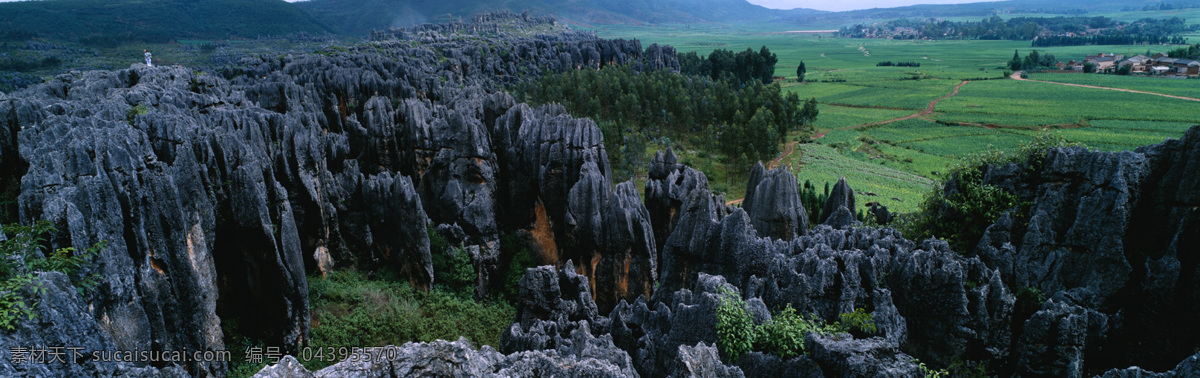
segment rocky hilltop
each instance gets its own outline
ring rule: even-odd
[[[1104,153],[1075,148],[1050,150],[1043,161],[988,167],[984,181],[1014,191],[1032,205],[996,220],[973,251],[953,251],[945,241],[910,241],[895,230],[857,225],[852,183],[839,182],[824,209],[828,219],[810,220],[800,201],[794,172],[755,167],[743,207],[732,207],[710,191],[705,174],[679,163],[671,150],[654,157],[642,196],[632,182],[614,184],[599,129],[592,120],[570,117],[560,105],[537,107],[516,103],[500,85],[545,73],[628,63],[639,70],[678,69],[673,48],[571,33],[522,33],[551,21],[502,13],[478,16],[472,25],[426,26],[375,34],[372,41],[337,54],[249,58],[216,74],[181,68],[133,66],[121,71],[72,72],[0,99],[0,181],[21,183],[16,207],[21,223],[48,219],[59,228],[51,243],[83,249],[102,239],[109,244],[83,272],[99,274],[102,283],[82,297],[61,275],[44,275],[37,319],[0,334],[0,346],[85,344],[91,349],[224,351],[221,321],[234,318],[254,335],[294,353],[307,342],[310,322],[306,275],[341,267],[392,267],[418,288],[434,283],[432,232],[467,250],[476,276],[476,295],[483,296],[503,278],[497,273],[512,257],[500,252],[499,233],[516,234],[541,266],[521,278],[518,311],[498,350],[461,341],[404,344],[384,358],[343,362],[313,374],[289,358],[259,373],[264,376],[496,375],[715,376],[921,375],[918,359],[940,367],[964,360],[988,366],[993,374],[1140,376],[1155,371],[1183,375],[1197,371],[1197,238],[1200,233],[1200,126],[1178,139],[1130,152]],[[728,291],[743,298],[759,324],[785,306],[830,321],[861,308],[875,318],[876,332],[806,335],[807,353],[788,359],[755,351],[734,359],[716,347],[715,311]],[[221,363],[141,366],[82,359],[72,364],[27,365],[0,359],[2,375],[222,375],[228,367]]]

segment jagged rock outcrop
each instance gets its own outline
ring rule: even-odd
[[[1128,152],[1094,152],[1079,148],[1051,148],[1041,161],[987,167],[983,181],[1011,191],[1033,205],[1002,217],[986,230],[975,252],[984,263],[997,269],[1014,290],[1036,290],[1052,300],[1040,303],[1022,321],[1020,337],[1014,351],[1016,370],[1077,376],[1100,373],[1106,369],[1137,365],[1153,370],[1167,370],[1192,352],[1200,332],[1194,298],[1200,298],[1200,283],[1190,278],[1200,261],[1191,257],[1200,247],[1200,214],[1195,209],[1199,202],[1200,176],[1192,169],[1200,159],[1200,128],[1192,127],[1182,138]]]
[[[813,347],[812,356],[819,364],[828,367],[839,376],[870,377],[868,376],[911,377],[923,375],[912,357],[901,352],[897,345],[878,338],[859,340],[844,335],[837,337],[823,336],[816,333],[809,333],[805,342]]]
[[[602,321],[590,291],[590,286],[586,277],[572,272],[571,263],[557,271],[552,265],[530,269],[520,282],[520,301],[518,305],[517,322],[511,325],[502,335],[501,350],[509,354],[525,351],[556,350],[560,355],[573,355],[604,360],[618,367],[626,374],[635,374],[633,361],[627,353],[615,346],[611,335],[594,332],[603,329],[603,325],[597,322]]]
[[[1013,293],[1007,288],[1000,275],[975,258],[963,259],[957,252],[951,251],[947,243],[930,239],[922,243],[916,252],[893,255],[894,259],[885,279],[895,301],[898,312],[905,315],[909,339],[904,344],[908,350],[919,351],[923,361],[947,366],[955,357],[978,361],[1002,361],[1009,356],[1007,350],[1013,337],[1010,325],[1016,299]]]
[[[1105,378],[1162,378],[1189,377],[1200,376],[1200,352],[1185,359],[1181,362],[1172,370],[1166,371],[1162,373],[1157,373],[1137,367],[1131,367],[1123,369],[1113,369],[1106,372],[1101,376]]]
[[[589,347],[565,355],[557,351],[528,351],[503,355],[486,345],[477,350],[467,339],[461,338],[453,342],[441,340],[425,343],[407,343],[403,345],[372,348],[354,354],[343,361],[315,372],[307,371],[293,356],[286,356],[276,364],[265,367],[254,376],[259,378],[276,377],[408,377],[415,376],[464,377],[509,377],[546,375],[551,376],[630,377],[636,377],[637,373],[629,368],[628,355],[624,366],[617,365],[609,360],[594,356],[605,352]]]
[[[285,117],[249,107],[243,97],[226,88],[212,88],[207,95],[188,90],[192,73],[187,69],[136,67],[123,71],[60,75],[50,83],[30,89],[0,105],[0,119],[9,119],[9,129],[19,129],[18,148],[29,169],[20,179],[23,187],[18,199],[22,221],[47,219],[59,226],[56,245],[84,248],[104,239],[109,243],[87,271],[101,275],[103,282],[90,300],[94,317],[110,320],[101,324],[119,350],[224,350],[218,312],[246,310],[246,324],[259,324],[276,344],[295,349],[307,333],[308,314],[303,255],[288,186],[280,183],[271,155],[278,152],[268,137],[284,129]],[[188,371],[216,373],[224,366],[192,361]],[[238,294],[221,292],[233,288]]]
[[[844,177],[841,177],[830,192],[822,210],[820,223],[836,228],[848,227],[857,223],[854,192],[846,182]]]
[[[727,366],[722,363],[716,347],[707,345],[703,341],[694,346],[680,345],[676,357],[676,365],[670,377],[696,377],[701,376],[705,377],[724,378],[744,377],[743,371],[735,366]]]
[[[130,377],[187,377],[187,372],[179,366],[169,366],[162,369],[123,361],[121,356],[113,355],[118,351],[117,346],[87,309],[87,305],[76,293],[76,288],[67,276],[59,272],[39,273],[33,285],[41,289],[39,293],[34,286],[27,286],[23,291],[25,297],[33,299],[37,302],[32,309],[35,315],[34,319],[19,319],[14,325],[14,329],[0,333],[0,344],[5,346],[6,358],[0,359],[0,376],[107,376]]]
[[[653,158],[643,206],[632,183],[613,185],[600,130],[593,121],[570,117],[561,106],[529,107],[496,89],[525,75],[606,64],[637,63],[642,68],[673,69],[671,49],[628,41],[603,41],[582,33],[525,37],[491,35],[474,42],[461,26],[415,28],[339,54],[246,58],[217,77],[174,66],[65,74],[0,99],[0,179],[22,186],[15,210],[23,222],[47,219],[59,227],[51,246],[85,248],[102,239],[110,243],[83,272],[103,279],[95,291],[81,298],[64,277],[45,276],[52,289],[38,310],[43,319],[0,339],[0,347],[77,342],[115,350],[224,350],[222,319],[238,319],[239,331],[293,352],[305,343],[309,325],[306,274],[347,265],[367,270],[391,265],[419,288],[434,283],[427,226],[467,248],[477,275],[477,296],[500,280],[500,232],[522,235],[546,267],[531,269],[522,280],[518,319],[505,333],[500,352],[459,341],[408,345],[387,363],[356,365],[350,360],[327,374],[637,375],[704,374],[840,375],[915,374],[910,355],[939,368],[957,359],[983,362],[999,374],[1080,376],[1133,366],[1185,375],[1193,368],[1200,313],[1200,211],[1200,128],[1191,128],[1183,138],[1131,152],[1101,153],[1075,148],[1053,149],[1042,159],[985,168],[984,182],[1014,193],[1026,204],[992,223],[974,251],[952,251],[944,241],[909,241],[893,229],[856,228],[854,196],[844,179],[833,188],[820,225],[808,230],[793,178],[787,171],[756,168],[742,209],[711,193],[704,174],[680,164],[669,149]],[[714,312],[725,289],[743,297],[760,324],[785,305],[830,322],[859,307],[874,316],[878,330],[858,337],[808,337],[811,355],[787,360],[755,352],[737,361],[718,361]],[[222,374],[224,363],[194,361],[153,367],[99,364],[56,367],[0,365],[13,374]],[[265,374],[305,374],[289,362]]]
[[[866,204],[869,208],[868,213],[875,220],[876,224],[885,226],[890,224],[895,216],[888,210],[887,206],[885,206],[873,201]]]
[[[576,261],[593,286],[591,291],[604,310],[611,309],[620,298],[631,299],[639,295],[649,295],[656,280],[657,253],[649,215],[631,182],[613,186],[599,127],[591,120],[570,118],[558,104],[534,110],[523,104],[515,106],[497,118],[493,132],[497,142],[504,146],[502,157],[506,163],[501,179],[506,185],[501,190],[502,223],[529,234],[535,254],[539,256],[542,264],[560,264],[567,260]]]
[[[658,151],[651,160],[644,195],[644,203],[650,215],[651,224],[655,237],[657,251],[660,251],[657,262],[660,278],[662,273],[662,255],[668,236],[673,234],[684,204],[694,190],[709,191],[707,178],[703,173],[679,163],[672,149],[664,151]],[[717,217],[722,216],[729,211],[718,207]],[[724,204],[723,198],[716,196],[713,200]]]
[[[17,211],[22,222],[50,219],[61,231],[52,238],[54,246],[84,248],[105,239],[109,245],[86,270],[104,277],[88,309],[118,350],[224,350],[222,319],[237,318],[238,332],[294,352],[307,341],[309,322],[306,273],[351,266],[367,271],[391,265],[419,288],[434,282],[426,229],[462,230],[457,239],[470,251],[477,276],[477,296],[504,279],[495,273],[507,258],[499,252],[499,232],[525,229],[536,240],[578,240],[584,233],[602,242],[581,265],[601,256],[595,270],[605,283],[604,302],[646,293],[653,284],[656,256],[646,212],[629,189],[613,189],[598,129],[592,121],[571,118],[559,107],[528,108],[498,90],[497,84],[586,64],[620,64],[644,61],[640,41],[606,41],[581,32],[524,37],[498,32],[478,39],[462,30],[444,34],[420,28],[332,54],[245,57],[212,76],[181,67],[146,67],[137,63],[126,70],[75,72],[0,98],[0,176],[6,185],[21,182]],[[578,180],[588,154],[603,185],[596,187],[612,204],[590,230],[567,233],[568,194]],[[656,45],[650,52],[655,59],[638,67],[676,68],[672,50]],[[225,365],[191,361],[186,367],[191,374],[221,374]],[[548,207],[542,222],[535,222],[538,207]],[[561,55],[579,48],[580,60]],[[523,185],[538,182],[538,192]]]
[[[787,241],[805,233],[809,226],[808,214],[801,202],[795,176],[784,167],[780,166],[767,171],[759,161],[751,171],[742,205],[759,235]]]
[[[565,339],[564,329],[611,334],[615,345],[628,352],[642,375],[664,375],[675,372],[680,347],[715,342],[714,317],[721,287],[729,287],[747,299],[758,322],[769,320],[768,311],[790,305],[801,313],[811,313],[829,321],[860,307],[873,315],[878,330],[864,339],[845,338],[832,341],[820,359],[803,357],[787,361],[759,353],[735,361],[746,374],[778,374],[785,371],[793,375],[916,374],[917,367],[903,349],[937,366],[946,366],[952,359],[963,358],[1000,364],[1008,360],[1013,337],[1010,326],[1015,299],[998,272],[976,259],[964,259],[944,242],[915,243],[904,239],[895,230],[820,226],[789,241],[760,236],[750,216],[740,209],[727,207],[708,192],[702,175],[674,163],[670,151],[658,154],[651,165],[651,179],[647,184],[647,202],[655,228],[672,228],[663,245],[660,286],[652,296],[618,304],[606,317],[601,314],[572,323],[516,328],[524,341]],[[748,198],[751,208],[784,200],[768,195]],[[766,172],[759,170],[747,188],[760,188]],[[844,194],[839,209],[848,213],[849,188],[843,181]],[[515,348],[549,349],[530,342]],[[571,318],[559,314],[545,319]],[[559,335],[544,332],[553,328]]]

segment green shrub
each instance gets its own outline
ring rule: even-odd
[[[868,313],[862,308],[856,308],[854,312],[850,313],[843,313],[839,315],[839,320],[840,330],[844,332],[858,331],[864,334],[873,334],[877,332],[877,328],[872,314]]]
[[[25,298],[22,293],[24,288],[32,284],[36,293],[40,295],[45,292],[43,288],[34,283],[39,272],[55,271],[64,273],[73,280],[80,295],[97,285],[99,277],[95,274],[78,277],[80,268],[87,264],[106,246],[104,240],[83,251],[77,251],[72,247],[61,248],[51,251],[45,251],[47,243],[46,235],[56,231],[51,222],[42,220],[30,226],[11,224],[2,227],[3,233],[8,236],[7,240],[0,242],[0,328],[11,330],[15,328],[17,322],[23,319],[33,319],[37,316],[33,309],[35,298]]]
[[[431,226],[427,226],[427,231],[430,241],[431,260],[434,271],[434,283],[452,292],[464,294],[473,293],[476,281],[476,274],[468,252],[462,247],[449,248],[449,243]]]
[[[225,346],[225,350],[230,351],[235,354],[247,351],[252,347],[262,348],[266,347],[265,342],[245,336],[241,331],[240,324],[236,317],[224,317],[221,322],[221,326],[224,337]],[[230,378],[237,378],[252,377],[265,366],[268,362],[253,363],[245,359],[235,357],[230,361],[229,370],[226,376]]]
[[[436,286],[428,292],[418,290],[392,272],[380,271],[373,280],[356,271],[334,271],[325,278],[317,276],[309,276],[309,294],[312,311],[311,345],[315,347],[372,346],[399,345],[409,341],[426,342],[438,339],[455,340],[462,335],[476,345],[489,345],[498,348],[501,333],[516,318],[513,305],[499,301],[475,301],[469,294],[453,292],[442,286]],[[315,370],[337,361],[315,360],[303,361],[309,369]]]
[[[771,320],[762,324],[758,350],[774,354],[785,360],[798,356],[805,353],[805,337],[809,331],[822,331],[815,319],[807,319],[797,314],[789,303],[785,309],[773,316]]]
[[[724,287],[721,292],[721,303],[716,312],[716,325],[718,336],[717,343],[720,350],[724,352],[730,360],[735,361],[742,355],[751,351],[760,330],[755,324],[744,300],[737,294]]]
[[[873,316],[860,308],[853,313],[841,314],[842,322],[826,324],[814,314],[807,317],[799,315],[790,304],[762,325],[755,324],[746,304],[738,295],[727,288],[720,290],[721,302],[716,311],[717,346],[732,361],[736,361],[742,355],[752,350],[776,355],[786,360],[806,353],[805,338],[810,331],[827,336],[853,329],[870,334],[876,331]]]
[[[929,367],[923,362],[915,358],[910,361],[918,364],[918,367],[922,374],[926,378],[940,378],[949,376],[949,372],[945,369],[935,370]]]
[[[519,282],[528,268],[537,266],[537,262],[529,251],[523,247],[523,242],[520,237],[514,234],[502,234],[500,239],[501,245],[501,256],[512,256],[508,262],[504,279],[503,286],[499,292],[498,297],[510,303],[516,303],[519,295]]]
[[[139,104],[139,105],[132,107],[128,110],[126,114],[127,118],[127,122],[132,125],[138,115],[143,115],[148,113],[150,109],[144,104]]]
[[[1019,219],[1024,217],[1024,210],[1032,204],[1011,191],[983,182],[983,174],[987,166],[1011,163],[1023,164],[1027,173],[1042,169],[1048,148],[1078,145],[1069,142],[1055,134],[1044,133],[1012,152],[992,149],[984,153],[964,159],[952,167],[947,180],[943,185],[935,187],[920,206],[918,212],[899,217],[896,226],[908,239],[917,240],[935,237],[947,240],[955,250],[964,253],[973,249],[988,226],[1004,213],[1011,210],[1017,210],[1013,215]]]
[[[1023,301],[1028,301],[1039,304],[1039,305],[1045,302],[1047,298],[1043,292],[1039,289],[1035,287],[1029,286],[1022,289],[1016,293],[1016,299]]]
[[[435,284],[444,288],[449,291],[468,295],[474,292],[476,276],[468,251],[461,247],[455,247],[432,253],[432,265],[434,270]]]

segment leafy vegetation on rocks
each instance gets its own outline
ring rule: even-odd
[[[759,327],[755,325],[753,319],[746,306],[746,302],[738,295],[725,288],[721,293],[721,303],[716,312],[716,325],[718,337],[717,344],[720,350],[724,352],[731,360],[736,360],[742,355],[751,351],[760,331]],[[801,338],[800,344],[804,343]]]
[[[686,140],[695,135],[700,144],[691,147],[711,152],[719,152],[739,167],[758,160],[766,161],[775,157],[779,150],[779,143],[791,130],[805,130],[815,119],[818,112],[815,100],[804,101],[794,92],[784,93],[778,84],[765,85],[755,80],[743,82],[732,78],[732,74],[721,74],[719,79],[679,74],[666,70],[639,72],[628,66],[602,68],[598,70],[576,70],[546,76],[518,85],[514,88],[518,100],[537,104],[561,102],[573,116],[597,119],[605,134],[606,151],[615,156],[622,156],[612,164],[621,174],[641,168],[640,164],[647,154],[645,139],[661,141]]]
[[[515,308],[502,300],[474,301],[468,293],[457,293],[439,285],[426,292],[417,289],[385,269],[371,274],[346,270],[333,272],[326,277],[312,276],[308,277],[313,323],[310,342],[313,347],[372,346],[399,345],[409,341],[455,340],[462,335],[476,345],[499,346],[501,332],[515,319]],[[314,359],[305,363],[311,370],[337,362]]]
[[[45,290],[35,283],[37,275],[41,272],[55,271],[64,273],[74,281],[80,294],[96,286],[99,278],[95,275],[81,275],[80,268],[89,263],[94,255],[104,248],[106,243],[102,241],[83,251],[77,251],[73,246],[49,250],[47,236],[55,232],[55,227],[48,221],[39,221],[30,226],[12,224],[1,227],[6,238],[0,241],[0,327],[10,331],[23,319],[33,319],[37,316],[33,308],[36,304],[35,298],[26,297],[27,291],[32,284],[32,291],[39,295]]]
[[[731,361],[735,361],[750,350],[773,354],[783,359],[790,359],[806,353],[805,338],[810,331],[826,335],[848,332],[856,332],[862,334],[874,334],[877,329],[872,315],[859,308],[852,313],[846,313],[839,315],[840,321],[827,324],[814,314],[808,316],[800,315],[790,304],[773,315],[771,319],[761,324],[755,324],[745,301],[737,294],[727,288],[723,288],[720,293],[722,301],[716,310],[717,346]]]
[[[1011,152],[994,149],[963,159],[953,167],[943,185],[934,189],[927,197],[917,212],[902,217],[898,226],[908,238],[915,240],[937,237],[949,241],[954,249],[961,252],[970,251],[978,242],[986,228],[1004,213],[1015,210],[1014,215],[1020,218],[1030,204],[1011,191],[983,182],[983,176],[989,166],[997,166],[1009,163],[1025,163],[1021,166],[1028,171],[1038,171],[1042,166],[1049,148],[1075,145],[1052,133],[1042,133],[1031,141]]]

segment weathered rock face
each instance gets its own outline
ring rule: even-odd
[[[650,215],[651,226],[655,237],[656,247],[659,252],[664,250],[667,239],[674,231],[681,214],[681,210],[692,192],[696,190],[708,191],[707,177],[700,172],[679,163],[672,149],[668,149],[664,152],[659,150],[651,160],[644,195],[645,205]],[[661,252],[656,260],[661,278],[663,265]],[[717,197],[715,200],[724,205],[723,198]],[[725,212],[721,209],[717,216],[722,216]]]
[[[812,357],[822,365],[830,366],[842,376],[852,376],[865,377],[869,376],[910,377],[923,375],[912,357],[900,352],[898,346],[879,339],[853,340],[842,340],[810,333],[806,342],[813,347]]]
[[[0,104],[0,119],[19,122],[8,129],[20,129],[18,144],[21,159],[29,163],[29,171],[21,178],[20,213],[23,220],[47,219],[59,226],[59,245],[85,248],[103,239],[109,243],[90,269],[104,279],[93,298],[93,312],[119,350],[224,350],[218,311],[245,308],[245,321],[270,334],[273,342],[294,348],[306,337],[308,318],[304,263],[289,192],[280,181],[271,156],[282,151],[272,146],[269,136],[285,132],[286,117],[250,107],[242,96],[226,88],[212,88],[208,95],[188,90],[192,72],[177,68],[148,69],[143,67],[117,72],[92,72],[78,76],[67,74]],[[224,367],[195,361],[188,369],[193,372],[220,372]],[[218,300],[247,306],[218,306]],[[234,289],[238,294],[222,295],[222,289]],[[27,111],[41,114],[32,118],[21,115]]]
[[[876,202],[870,202],[866,204],[869,208],[868,212],[875,220],[878,225],[889,225],[893,219],[894,215],[889,211],[887,207]]]
[[[841,177],[830,192],[822,211],[822,218],[821,223],[836,228],[848,227],[852,225],[857,224],[854,192],[846,182],[844,177]]]
[[[543,264],[560,264],[567,260],[578,261],[577,268],[589,278],[598,304],[605,310],[611,309],[620,298],[632,299],[639,295],[649,295],[656,279],[657,253],[649,215],[631,182],[613,186],[599,127],[591,120],[570,118],[561,106],[549,106],[534,110],[523,104],[515,106],[497,119],[493,130],[496,140],[504,147],[502,157],[506,163],[501,180],[506,184],[500,191],[503,224],[510,228],[528,233],[535,251]]]
[[[1103,153],[1074,148],[1050,149],[1040,170],[1014,164],[988,168],[984,181],[1013,191],[1033,204],[1022,218],[1007,214],[987,229],[976,251],[983,263],[996,268],[1015,289],[1033,288],[1051,298],[1022,321],[1013,357],[1018,371],[1075,376],[1100,373],[1106,369],[1135,365],[1155,370],[1167,370],[1194,351],[1194,341],[1200,337],[1196,301],[1200,296],[1200,283],[1190,277],[1200,261],[1191,257],[1200,247],[1200,214],[1195,209],[1200,200],[1196,193],[1200,179],[1193,169],[1200,162],[1200,128],[1192,127],[1183,138],[1141,148],[1134,152]]]
[[[407,343],[403,345],[372,348],[352,356],[343,361],[315,372],[307,371],[293,356],[286,356],[278,364],[267,366],[254,377],[400,377],[423,376],[456,377],[483,377],[552,376],[627,377],[636,377],[637,373],[629,368],[628,356],[624,355],[624,366],[616,364],[600,355],[606,351],[589,346],[565,355],[555,351],[534,351],[513,353],[505,356],[486,345],[477,350],[468,340],[461,338],[453,343],[442,340],[425,343]],[[611,353],[623,355],[620,350]]]
[[[788,241],[806,232],[809,225],[808,214],[801,203],[795,176],[782,166],[766,171],[760,161],[752,170],[747,184],[746,195],[742,205],[759,235]]]
[[[15,329],[0,333],[0,344],[6,349],[7,357],[0,360],[0,376],[74,376],[187,377],[187,372],[177,365],[160,369],[148,366],[137,366],[131,362],[114,361],[111,353],[117,350],[117,346],[87,310],[87,306],[76,293],[76,288],[64,274],[56,272],[42,274],[35,281],[35,285],[45,290],[39,294],[28,286],[25,291],[26,298],[36,299],[37,303],[33,309],[37,319],[22,319],[15,324]]]
[[[239,332],[293,352],[307,341],[309,323],[306,274],[348,265],[367,270],[392,265],[420,288],[434,282],[426,227],[461,231],[456,240],[469,248],[478,276],[477,295],[499,280],[501,231],[523,231],[556,247],[544,250],[555,263],[573,258],[603,285],[602,304],[650,292],[657,258],[647,213],[630,188],[612,188],[599,130],[592,121],[571,118],[559,107],[529,108],[497,90],[496,82],[512,82],[525,75],[592,65],[643,62],[643,51],[638,41],[606,41],[584,33],[519,37],[495,32],[480,40],[464,34],[416,30],[402,40],[384,38],[341,54],[246,58],[217,75],[203,75],[184,68],[133,66],[125,71],[64,74],[44,84],[0,98],[0,178],[8,186],[20,181],[19,218],[24,222],[47,218],[59,226],[54,245],[85,248],[102,239],[110,243],[89,269],[105,279],[88,303],[117,350],[224,350],[221,318],[237,320]],[[653,45],[646,68],[677,68],[672,49]],[[186,367],[192,374],[221,374],[223,365],[194,362]],[[571,211],[590,216],[599,211],[599,222],[570,224]],[[575,187],[581,188],[574,204],[569,197]]]
[[[384,364],[346,364],[318,375],[495,374],[630,375],[904,375],[915,373],[909,355],[940,367],[955,359],[981,361],[1000,374],[1077,376],[1136,365],[1185,375],[1195,370],[1194,341],[1200,339],[1200,257],[1200,128],[1192,128],[1183,139],[1120,154],[1053,149],[1040,166],[1014,164],[988,168],[984,182],[1008,189],[1032,205],[996,220],[969,258],[950,250],[945,242],[905,240],[896,230],[855,228],[853,193],[843,179],[832,191],[821,225],[810,231],[790,172],[757,168],[742,210],[711,194],[704,174],[680,164],[670,150],[653,158],[643,206],[631,182],[613,186],[599,129],[593,121],[569,117],[561,106],[529,107],[498,91],[496,82],[512,82],[529,73],[627,63],[660,70],[676,67],[671,49],[574,33],[521,38],[496,34],[477,41],[463,36],[461,26],[413,28],[340,55],[245,59],[216,78],[171,66],[68,74],[0,99],[0,180],[21,183],[16,211],[23,222],[50,219],[61,231],[51,244],[84,248],[104,239],[110,244],[85,271],[104,278],[94,293],[80,299],[63,277],[48,276],[41,323],[24,322],[0,347],[83,343],[92,349],[223,351],[222,320],[238,319],[239,331],[295,351],[309,335],[306,274],[346,265],[368,270],[391,265],[418,287],[433,283],[427,226],[468,247],[477,275],[477,296],[498,281],[500,233],[524,234],[545,267],[530,270],[522,281],[518,321],[506,330],[501,353],[462,342],[411,344]],[[879,331],[864,337],[808,337],[810,356],[787,359],[753,352],[731,366],[718,361],[714,313],[724,288],[744,297],[758,323],[785,305],[829,321],[860,307],[874,316]],[[0,372],[40,375],[179,374],[181,367],[86,364],[46,367],[0,364]],[[190,374],[221,374],[223,363],[194,362],[184,366]],[[306,374],[288,362],[265,374]],[[1034,288],[1052,298],[1041,303]]]

